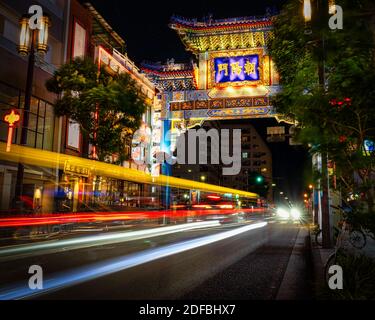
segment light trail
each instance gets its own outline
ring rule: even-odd
[[[44,280],[43,289],[37,291],[29,289],[27,284],[22,285],[12,288],[0,292],[0,300],[6,300],[21,299],[43,294],[61,289],[121,271],[143,264],[159,259],[200,247],[233,237],[251,230],[262,228],[266,226],[268,222],[261,222],[224,232],[178,243],[169,245],[163,247],[151,249],[141,252],[117,258],[64,272],[51,276],[48,279]]]
[[[63,170],[67,164],[73,165],[78,167],[87,169],[93,175],[109,177],[116,179],[148,184],[166,186],[177,188],[198,190],[223,194],[227,193],[244,197],[244,198],[257,199],[258,195],[254,193],[224,187],[190,180],[161,175],[154,177],[149,174],[134,169],[126,168],[116,165],[54,152],[16,145],[12,145],[12,152],[6,152],[6,144],[0,141],[0,159],[17,163],[22,163],[33,166],[51,168],[55,169],[58,168]]]
[[[34,244],[30,244],[11,246],[0,249],[0,261],[4,260],[8,261],[20,258],[19,255],[22,255],[22,258],[32,256],[36,254],[46,254],[78,249],[118,243],[143,239],[152,237],[156,237],[180,232],[203,228],[220,226],[219,221],[205,221],[203,222],[198,222],[183,224],[175,226],[170,226],[134,231],[128,231],[99,235],[87,236],[74,239],[58,240],[50,241]]]
[[[22,227],[48,225],[56,225],[72,223],[88,223],[99,222],[120,221],[143,220],[156,219],[165,217],[168,218],[180,218],[197,217],[211,215],[227,215],[239,213],[261,213],[266,211],[262,208],[246,209],[232,209],[229,208],[225,209],[199,210],[200,209],[189,210],[168,210],[146,211],[120,212],[112,213],[114,212],[77,213],[61,214],[48,214],[25,216],[15,215],[15,216],[0,218],[0,227]]]

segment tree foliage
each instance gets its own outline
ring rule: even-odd
[[[119,161],[125,160],[126,153],[125,148],[133,132],[139,128],[142,116],[146,109],[146,98],[138,89],[134,80],[127,74],[119,74],[112,77],[103,70],[98,71],[97,65],[88,59],[78,58],[61,66],[46,83],[47,90],[60,95],[54,105],[56,116],[66,116],[79,123],[80,127],[89,137],[90,142],[97,147],[99,160],[104,161],[108,156],[117,155]],[[98,114],[98,121],[94,117],[96,110]],[[96,130],[96,139],[93,137]]]
[[[284,7],[281,13],[274,21],[274,36],[268,45],[270,53],[274,60],[280,75],[282,90],[273,100],[277,111],[297,120],[297,138],[302,142],[314,146],[313,152],[326,151],[335,163],[341,186],[348,192],[362,192],[372,210],[374,203],[374,185],[375,153],[364,153],[364,140],[375,140],[375,60],[374,41],[375,27],[374,18],[375,6],[372,0],[344,0],[335,2],[343,8],[344,16],[344,30],[332,30],[328,26],[328,20],[313,21],[311,35],[306,34],[301,2],[297,0],[290,0]],[[325,85],[319,83],[319,68],[322,64],[325,75]]]

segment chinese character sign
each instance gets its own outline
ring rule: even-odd
[[[218,83],[234,82],[249,81],[256,81],[260,80],[259,63],[259,55],[247,55],[243,56],[220,58],[214,58],[215,82]]]

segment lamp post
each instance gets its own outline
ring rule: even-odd
[[[20,145],[27,145],[27,134],[29,123],[29,115],[32,93],[32,89],[35,61],[36,50],[40,55],[45,55],[48,50],[48,31],[50,24],[50,20],[48,16],[44,15],[41,17],[37,27],[33,29],[30,28],[30,15],[23,15],[19,22],[20,26],[20,33],[19,44],[17,47],[18,51],[21,56],[28,56],[28,61],[26,82],[24,104],[21,129],[21,134]],[[18,167],[15,193],[16,205],[18,201],[22,209],[23,207],[22,200],[24,172],[24,165],[19,162]]]
[[[328,159],[328,153],[324,149],[321,153],[321,166],[322,176],[321,180],[322,192],[322,244],[323,248],[331,248],[330,212],[329,195]],[[305,21],[305,34],[309,35],[313,33],[312,28],[317,24],[321,26],[328,22],[328,18],[334,4],[334,0],[304,0],[304,6],[303,10]],[[319,84],[324,93],[326,86],[325,63],[325,43],[324,32],[321,28],[318,32],[319,36],[317,41],[318,45],[318,72]],[[315,9],[312,5],[312,2],[315,2]]]

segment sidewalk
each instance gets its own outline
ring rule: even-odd
[[[321,292],[323,292],[326,285],[325,282],[325,277],[324,273],[325,265],[329,257],[335,250],[334,248],[330,249],[324,249],[315,243],[314,235],[311,229],[310,230],[311,250],[313,274],[313,283],[315,298],[318,299]],[[370,236],[366,235],[367,245],[362,249],[356,249],[352,246],[351,248],[355,253],[360,255],[362,254],[375,259],[375,241]]]

